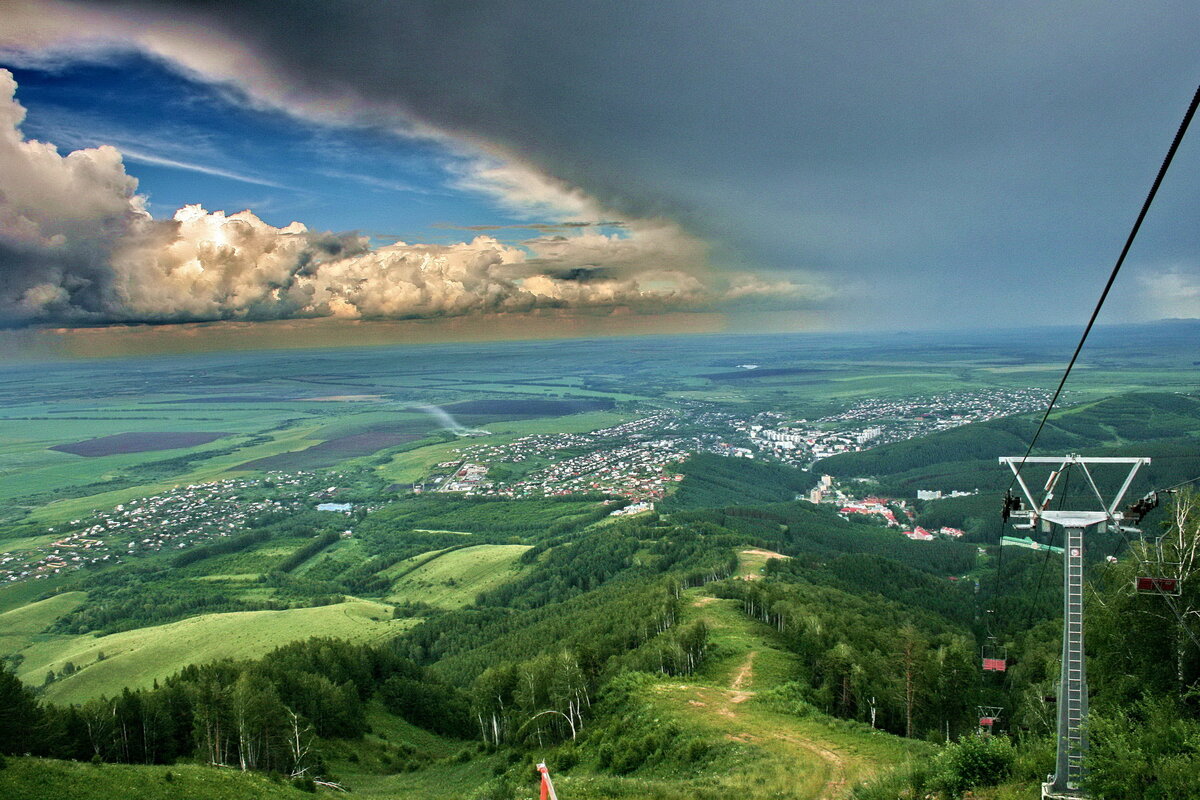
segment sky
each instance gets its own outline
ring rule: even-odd
[[[294,2],[87,2],[9,0],[0,7],[0,325],[29,343],[33,330],[127,341],[129,332],[98,333],[107,326],[145,326],[137,341],[199,338],[319,341],[394,336],[503,338],[585,332],[913,329],[1082,323],[1094,304],[1199,80],[1195,3],[705,2]],[[1200,316],[1200,132],[1186,139],[1101,319],[1106,323]]]

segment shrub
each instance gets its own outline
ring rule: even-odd
[[[316,789],[315,783],[311,777],[303,776],[292,779],[292,785],[297,789],[308,792],[315,793]]]
[[[1015,758],[1014,749],[1006,736],[965,736],[955,743],[949,745],[935,758],[933,778],[930,782],[933,788],[952,798],[961,797],[964,791],[978,787],[995,785],[1006,779],[1011,773]]]
[[[1197,783],[1196,777],[1200,764],[1200,724],[1176,701],[1166,698],[1147,698],[1127,708],[1093,713],[1089,716],[1090,753],[1086,761],[1089,771],[1085,779],[1085,788],[1096,797],[1132,800],[1195,796]]]

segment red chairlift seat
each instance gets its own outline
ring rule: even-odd
[[[1005,647],[995,644],[993,640],[982,647],[982,665],[983,671],[1002,672],[1006,672],[1007,662],[1007,651]]]
[[[1140,573],[1135,576],[1134,583],[1135,591],[1140,594],[1179,596],[1181,592],[1180,580],[1181,566],[1177,558],[1168,558],[1163,546],[1163,537],[1157,537],[1152,543],[1143,536],[1142,549],[1146,557],[1139,560]]]
[[[992,729],[999,723],[1000,716],[1004,709],[997,706],[977,706],[977,712],[979,719],[979,725],[980,729],[991,733]]]
[[[1141,594],[1158,594],[1178,597],[1181,593],[1178,579],[1173,577],[1137,576],[1134,583],[1136,591]]]

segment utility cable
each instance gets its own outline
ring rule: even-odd
[[[1154,492],[1164,493],[1173,491],[1186,485],[1193,483],[1200,482],[1200,475],[1191,479],[1183,481],[1165,489],[1156,489]]]

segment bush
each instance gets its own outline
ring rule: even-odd
[[[1086,762],[1089,772],[1085,779],[1085,787],[1094,797],[1130,800],[1196,796],[1200,763],[1200,724],[1176,701],[1165,698],[1148,698],[1128,708],[1092,713],[1089,717],[1090,752]]]
[[[759,693],[758,700],[767,704],[772,710],[802,718],[810,717],[819,713],[811,701],[812,690],[807,685],[794,681],[790,681]]]
[[[301,776],[303,777],[297,777],[292,780],[292,785],[299,790],[314,793],[316,792],[316,785],[311,777]]]
[[[955,743],[949,745],[935,758],[933,778],[930,782],[932,787],[950,798],[958,798],[967,790],[982,786],[996,785],[1006,779],[1011,773],[1015,758],[1015,752],[1008,738],[1004,736],[974,736],[965,736]]]

